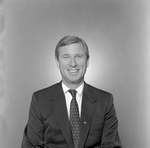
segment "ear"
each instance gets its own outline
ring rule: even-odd
[[[58,68],[59,68],[59,61],[56,57],[55,60],[55,61]]]
[[[87,63],[87,67],[89,67],[89,59],[88,57]]]

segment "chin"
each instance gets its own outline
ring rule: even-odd
[[[73,84],[77,84],[77,85],[81,83],[83,80],[79,79],[73,79],[69,81]]]
[[[70,83],[77,84],[78,84],[78,80],[70,80]]]

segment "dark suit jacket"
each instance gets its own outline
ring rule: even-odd
[[[35,92],[33,96],[30,108],[29,117],[28,123],[25,129],[22,144],[22,148],[74,148],[71,133],[66,106],[65,97],[62,89],[61,82],[48,88]],[[83,93],[82,107],[80,125],[80,139],[79,148],[121,148],[121,145],[117,130],[118,126],[118,120],[117,120],[113,102],[113,98],[111,94],[93,87],[85,83]]]

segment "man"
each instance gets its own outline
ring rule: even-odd
[[[87,84],[84,80],[84,76],[87,68],[89,64],[89,52],[87,44],[81,39],[75,36],[66,36],[60,40],[56,47],[55,52],[55,56],[58,69],[59,68],[62,78],[61,82],[49,87],[36,92],[33,95],[31,104],[30,108],[29,117],[28,123],[25,129],[24,134],[22,145],[22,148],[121,148],[120,140],[118,134],[118,122],[113,102],[113,98],[111,94],[107,92],[101,90]]]

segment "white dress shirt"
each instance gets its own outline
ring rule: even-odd
[[[66,104],[68,115],[69,120],[70,118],[70,104],[72,99],[72,95],[68,92],[69,88],[62,82],[62,86],[64,94],[65,94]],[[79,117],[81,117],[81,112],[82,98],[83,93],[84,83],[83,83],[76,89],[75,90],[77,91],[76,96],[76,100],[78,104],[79,113]]]

